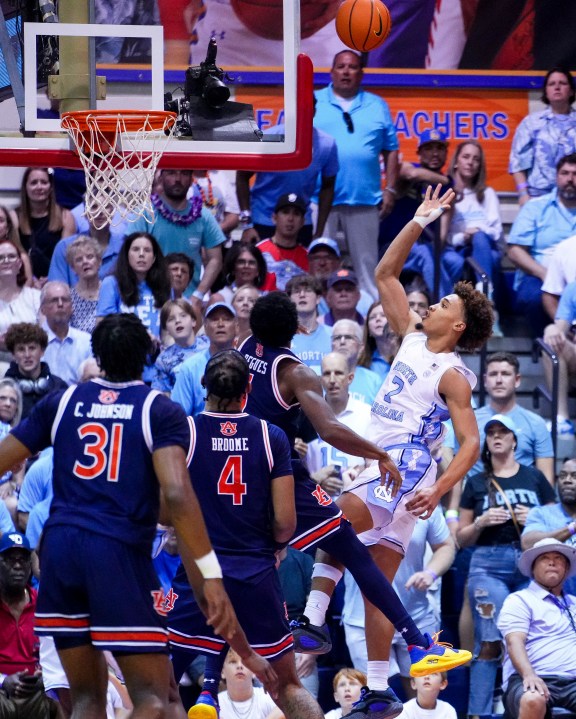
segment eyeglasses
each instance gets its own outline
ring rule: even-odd
[[[48,299],[44,299],[43,304],[54,305],[58,305],[59,303],[66,304],[71,303],[71,300],[72,301],[70,297],[55,297]]]
[[[576,471],[574,472],[561,471],[558,476],[559,479],[565,479],[569,478],[576,479]]]
[[[340,334],[338,335],[334,335],[332,336],[332,340],[333,342],[344,341],[352,341],[359,342],[358,338],[355,336],[347,334]]]
[[[354,126],[353,121],[351,116],[348,112],[344,111],[343,111],[342,115],[347,128],[348,133],[354,133]]]
[[[9,263],[17,261],[19,258],[19,256],[15,254],[10,254],[12,255],[0,255],[0,263]]]
[[[255,267],[258,265],[257,264],[256,260],[240,259],[238,259],[236,263],[239,266],[250,266]]]

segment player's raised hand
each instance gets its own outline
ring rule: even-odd
[[[381,478],[381,485],[389,490],[391,497],[395,497],[402,484],[402,478],[396,465],[387,453],[385,457],[379,459],[378,462]]]
[[[271,664],[266,660],[255,652],[251,650],[250,654],[241,657],[243,665],[253,672],[263,685],[265,690],[269,693],[272,698],[276,701],[278,694],[278,677]]]
[[[448,189],[445,193],[441,195],[442,185],[438,184],[434,190],[431,185],[428,185],[424,200],[418,208],[415,213],[414,219],[423,227],[437,219],[444,211],[449,209],[456,195],[452,189]]]

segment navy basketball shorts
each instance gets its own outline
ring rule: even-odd
[[[339,531],[344,518],[342,511],[326,491],[313,482],[306,468],[301,461],[293,459],[292,464],[294,479],[297,525],[295,533],[289,544],[295,549],[302,551],[312,548],[327,537]]]
[[[378,464],[374,463],[360,473],[346,492],[354,494],[364,502],[370,512],[373,523],[373,528],[358,535],[359,539],[367,546],[379,544],[387,546],[403,555],[405,554],[418,518],[406,509],[406,505],[414,496],[416,491],[432,486],[436,479],[437,465],[432,458],[427,447],[415,443],[385,447],[390,456],[397,466],[403,480],[402,485],[395,497],[392,497],[388,489],[382,487]]]
[[[293,642],[288,622],[285,604],[277,571],[274,566],[259,573],[256,577],[236,579],[226,575],[226,569],[223,565],[224,585],[249,644],[261,656],[272,661],[293,650]],[[175,582],[174,588],[174,606],[167,616],[171,652],[176,676],[180,677],[191,661],[191,654],[219,654],[226,645],[225,640],[214,633],[200,609],[189,586]]]
[[[57,525],[48,528],[42,540],[40,551],[41,580],[37,605],[35,633],[53,636],[58,649],[92,643],[96,648],[113,652],[138,653],[167,652],[168,634],[164,618],[164,597],[148,551],[81,528]]]

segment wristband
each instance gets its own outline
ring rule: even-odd
[[[568,531],[569,529],[570,536],[574,536],[576,533],[576,521],[572,521],[571,523],[567,525]]]
[[[459,511],[455,509],[449,509],[445,511],[445,517],[447,520],[451,518],[459,519]]]
[[[528,187],[528,183],[526,182],[521,182],[516,185],[517,190],[522,190],[527,188]]]
[[[198,568],[204,579],[223,579],[222,571],[217,557],[213,549],[211,552],[195,560]]]
[[[421,216],[415,216],[412,218],[421,228],[425,228],[429,224],[436,220],[443,212],[442,208],[438,207],[438,208],[433,209],[427,217]]]
[[[196,290],[192,292],[192,297],[193,297],[200,300],[201,301],[203,301],[204,297],[204,293],[198,290]]]
[[[438,580],[439,577],[438,576],[435,572],[428,568],[427,568],[423,570],[430,575],[433,579],[434,581]]]
[[[393,194],[395,197],[397,194],[397,190],[391,187],[386,187],[384,191]]]
[[[447,524],[457,522],[459,522],[459,518],[457,517],[446,517],[445,521],[446,521]]]

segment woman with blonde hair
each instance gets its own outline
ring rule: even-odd
[[[71,268],[78,277],[78,282],[71,290],[71,295],[73,312],[70,323],[72,327],[91,333],[96,324],[96,314],[101,284],[99,272],[102,263],[103,249],[99,242],[94,238],[81,234],[66,247],[66,259]]]

